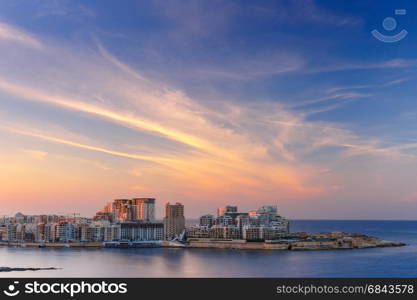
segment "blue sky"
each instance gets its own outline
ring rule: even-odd
[[[0,6],[0,129],[0,139],[6,142],[1,153],[7,167],[2,171],[3,185],[0,200],[6,203],[6,213],[11,213],[25,206],[29,212],[78,210],[88,215],[114,197],[152,196],[158,198],[160,207],[167,201],[185,202],[190,216],[197,216],[225,203],[237,204],[246,210],[263,204],[278,203],[284,214],[296,218],[415,218],[412,212],[417,208],[417,189],[415,185],[417,150],[415,89],[417,60],[416,2],[412,1],[287,1],[1,1]],[[391,36],[404,29],[408,31],[406,38],[396,43],[383,43],[370,35],[373,28]],[[385,17],[395,17],[399,26],[390,33],[381,26]],[[407,9],[407,15],[394,15],[395,9]],[[22,194],[22,185],[30,192]]]

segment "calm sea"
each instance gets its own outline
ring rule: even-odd
[[[408,244],[404,247],[351,250],[339,250],[302,252],[284,251],[250,251],[228,250],[185,249],[80,249],[72,248],[60,249],[14,248],[0,247],[0,266],[17,267],[58,267],[63,269],[47,271],[2,272],[0,276],[7,277],[417,277],[417,221],[367,221],[293,220],[291,224],[291,231],[306,231],[313,232],[340,231],[362,233],[379,237],[389,240],[402,241]]]

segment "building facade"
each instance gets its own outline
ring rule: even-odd
[[[133,210],[134,220],[141,220],[145,222],[154,222],[155,220],[155,199],[153,198],[136,198],[132,199]]]
[[[228,206],[219,207],[217,210],[217,217],[225,215],[227,213],[236,213],[238,211],[238,207],[236,206],[226,205]]]
[[[164,239],[164,223],[144,223],[126,222],[120,224],[120,230],[121,240],[130,241],[158,241]]]
[[[167,203],[165,207],[164,227],[165,237],[167,240],[171,240],[183,233],[185,229],[184,207],[181,203],[177,203],[173,204]]]
[[[233,206],[225,206],[218,209],[218,216],[216,217],[209,215],[202,216],[198,225],[187,229],[186,234],[187,238],[205,238],[226,240],[241,239],[249,241],[256,241],[275,240],[289,234],[289,222],[278,214],[277,206],[263,206],[257,210],[247,212],[237,212],[237,207]]]
[[[104,208],[96,213],[94,220],[102,220],[112,222],[128,222],[132,221],[155,222],[155,198],[134,198],[132,199],[116,199],[112,202],[106,204]]]

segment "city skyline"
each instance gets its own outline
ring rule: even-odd
[[[172,204],[168,202],[165,205],[165,213],[162,220],[156,220],[155,215],[155,198],[134,198],[132,199],[116,199],[108,203],[92,217],[85,217],[75,213],[68,215],[45,214],[35,215],[26,215],[19,212],[12,216],[3,216],[0,220],[0,242],[7,245],[14,242],[26,248],[26,242],[30,242],[32,246],[43,248],[47,246],[60,247],[162,247],[185,247],[188,242],[204,243],[219,240],[226,242],[265,242],[282,239],[290,236],[289,221],[279,214],[277,206],[273,205],[265,205],[247,212],[239,211],[237,206],[228,205],[217,208],[217,216],[206,214],[199,217],[195,224],[187,224],[184,212],[185,208],[183,204],[178,202]]]
[[[2,214],[77,213],[89,216],[111,199],[129,199],[143,197],[157,198],[156,215],[162,216],[164,202],[181,203],[187,208],[187,218],[196,218],[224,204],[236,205],[245,211],[263,204],[277,205],[288,219],[416,219],[417,201],[417,151],[415,89],[417,58],[415,3],[368,3],[365,11],[362,4],[307,0],[302,6],[296,1],[257,1],[249,4],[238,1],[126,1],[123,6],[114,1],[33,1],[18,1],[0,2],[0,160],[0,199]],[[405,28],[410,34],[401,42],[390,44],[375,40],[370,31],[381,28],[385,17],[394,15],[394,9],[406,9],[408,14],[396,17],[400,29]]]

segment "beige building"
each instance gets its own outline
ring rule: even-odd
[[[165,238],[168,240],[171,240],[182,233],[185,229],[184,207],[181,203],[177,203],[173,204],[167,203],[165,208],[164,227]]]
[[[17,241],[17,224],[10,224],[6,226],[6,236],[5,240],[10,241]]]

